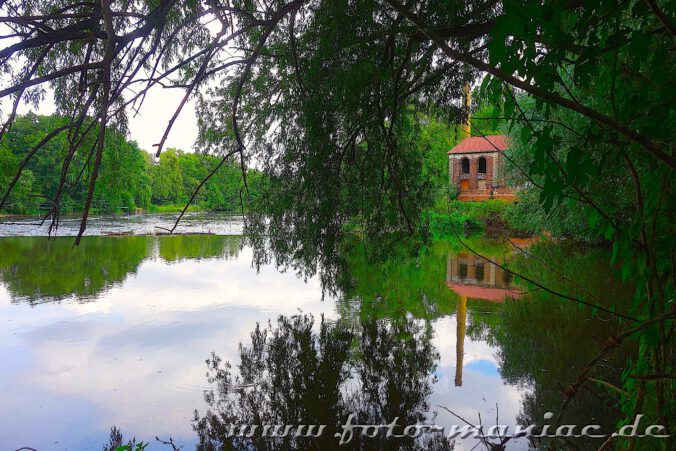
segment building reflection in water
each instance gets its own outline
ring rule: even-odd
[[[446,280],[446,286],[459,295],[456,312],[457,327],[456,348],[456,363],[455,386],[462,386],[462,375],[464,351],[464,346],[467,318],[467,303],[469,299],[501,303],[507,298],[520,298],[521,292],[514,286],[512,274],[500,267],[479,256],[469,253],[461,253],[457,254],[449,254],[447,261]],[[502,266],[502,261],[498,258],[492,259]]]

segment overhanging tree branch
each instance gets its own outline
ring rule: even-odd
[[[676,169],[676,159],[660,149],[658,145],[641,133],[591,108],[563,97],[553,92],[547,91],[520,79],[496,67],[454,49],[450,47],[444,39],[424,24],[424,22],[409,9],[396,0],[386,0],[390,5],[417,26],[420,31],[431,40],[449,57],[458,60],[489,74],[513,86],[531,94],[551,104],[558,105],[585,116],[616,131],[632,141],[638,144],[649,153],[667,165],[672,169]]]

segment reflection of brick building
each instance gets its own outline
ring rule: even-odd
[[[467,320],[467,305],[468,299],[481,299],[496,302],[501,302],[508,297],[517,298],[522,294],[514,287],[512,274],[485,259],[472,254],[462,253],[454,255],[449,255],[447,260],[446,285],[459,295],[456,313],[456,361],[455,386],[462,386],[464,354],[464,344]],[[494,259],[500,264],[500,260]]]
[[[508,147],[507,137],[503,135],[491,135],[482,137],[467,137],[448,152],[449,160],[449,175],[451,183],[459,189],[458,200],[515,199],[514,191],[505,185],[504,176],[504,157],[503,153]]]
[[[456,255],[449,255],[447,263],[446,285],[461,296],[473,299],[482,299],[501,303],[506,297],[518,298],[520,293],[514,286],[511,274],[503,269],[474,254],[461,253]]]

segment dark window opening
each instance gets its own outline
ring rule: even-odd
[[[458,277],[465,278],[463,277],[467,277],[468,272],[468,268],[466,263],[458,263]]]
[[[504,274],[504,281],[505,285],[509,286],[510,285],[513,283],[513,274],[507,271],[505,271]]]
[[[478,159],[478,173],[480,173],[485,174],[487,165],[486,158],[482,157]]]
[[[485,274],[484,271],[484,264],[480,264],[475,266],[475,275],[477,280],[481,282],[482,280],[483,282]]]
[[[461,173],[464,174],[468,174],[470,171],[470,164],[469,159],[465,157],[466,158],[462,158],[461,163]]]

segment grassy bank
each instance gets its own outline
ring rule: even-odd
[[[508,220],[510,210],[513,204],[503,200],[492,200],[480,202],[468,202],[452,200],[428,213],[431,234],[436,238],[448,238],[458,235],[468,235],[479,232],[497,235],[506,232],[517,232],[510,224]]]
[[[180,213],[186,205],[184,204],[168,204],[166,205],[151,205],[147,211],[149,213]],[[205,211],[209,210],[209,209],[200,205],[189,205],[187,212],[194,212]]]

